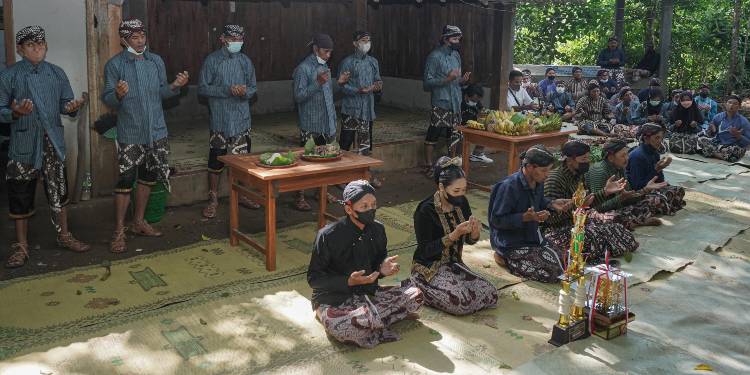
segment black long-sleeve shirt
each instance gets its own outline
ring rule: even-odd
[[[431,279],[440,264],[454,262],[461,262],[461,255],[463,244],[473,244],[477,242],[469,235],[464,235],[459,240],[451,243],[447,235],[455,229],[457,225],[469,219],[472,214],[467,199],[464,199],[461,205],[455,206],[448,212],[444,212],[440,204],[436,205],[439,200],[435,194],[420,202],[414,214],[414,225],[418,243],[413,258],[413,269],[424,276],[427,280]],[[446,229],[443,223],[445,221]]]
[[[356,271],[365,270],[364,277],[375,271],[379,271],[380,266],[387,256],[387,240],[384,225],[378,222],[366,226],[361,230],[347,217],[330,224],[320,230],[317,235],[307,274],[308,283],[313,290],[312,299],[313,309],[317,308],[321,304],[336,306],[344,302],[353,295],[374,294],[378,287],[377,280],[371,284],[350,287],[347,282],[351,274]]]

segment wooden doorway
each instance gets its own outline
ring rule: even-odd
[[[0,12],[2,19],[0,23],[0,26],[3,32],[4,51],[3,68],[12,65],[15,61],[16,52],[15,49],[15,44],[13,20],[13,0],[0,0],[0,7],[2,8],[2,12]]]

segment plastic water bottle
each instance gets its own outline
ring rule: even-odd
[[[86,172],[84,179],[82,183],[81,192],[81,196],[80,200],[82,201],[86,201],[91,199],[91,194],[92,180],[90,172]]]

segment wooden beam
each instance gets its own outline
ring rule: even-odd
[[[662,14],[660,40],[660,63],[658,77],[665,81],[666,81],[669,69],[669,60],[671,52],[672,22],[674,10],[674,0],[662,0]]]
[[[494,3],[492,7],[494,11],[494,15],[491,19],[493,23],[492,56],[490,79],[491,101],[490,108],[494,109],[507,110],[508,80],[509,73],[513,68],[514,26],[516,7],[515,3],[502,4],[498,3]]]
[[[353,0],[354,3],[355,19],[356,30],[368,31],[368,18],[367,20],[368,7],[367,0]]]
[[[15,37],[13,17],[13,0],[4,0],[3,3],[4,42],[5,46],[6,67],[15,63],[16,53],[15,44]]]
[[[92,196],[109,195],[113,190],[117,176],[116,155],[114,142],[105,138],[96,132],[93,127],[94,123],[110,111],[100,99],[104,84],[104,66],[110,58],[121,51],[117,29],[121,20],[121,6],[113,5],[107,0],[86,0],[87,71],[88,78],[90,135],[92,187]]]

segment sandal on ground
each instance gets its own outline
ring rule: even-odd
[[[310,211],[313,209],[305,199],[304,197],[298,197],[295,202],[294,207],[296,210],[301,211]]]
[[[122,228],[121,230],[116,230],[113,235],[112,239],[110,243],[110,252],[115,253],[123,253],[127,251],[126,240],[126,228]]]
[[[217,196],[215,192],[209,192],[209,200],[208,204],[204,209],[201,214],[206,218],[213,218],[216,216],[216,212],[218,207],[218,200]]]
[[[17,268],[23,266],[29,258],[29,252],[28,244],[24,243],[13,243],[10,247],[12,254],[8,259],[5,265],[6,268]]]
[[[162,233],[154,229],[151,225],[144,221],[138,222],[133,221],[131,228],[131,232],[134,234],[149,237],[158,237],[162,236]]]
[[[59,234],[57,237],[57,245],[63,248],[70,250],[74,252],[85,252],[91,250],[91,246],[73,237],[72,233],[69,232],[65,234]]]
[[[245,196],[240,196],[239,199],[239,204],[244,207],[247,208],[251,209],[256,210],[261,208],[261,205],[258,203]]]

